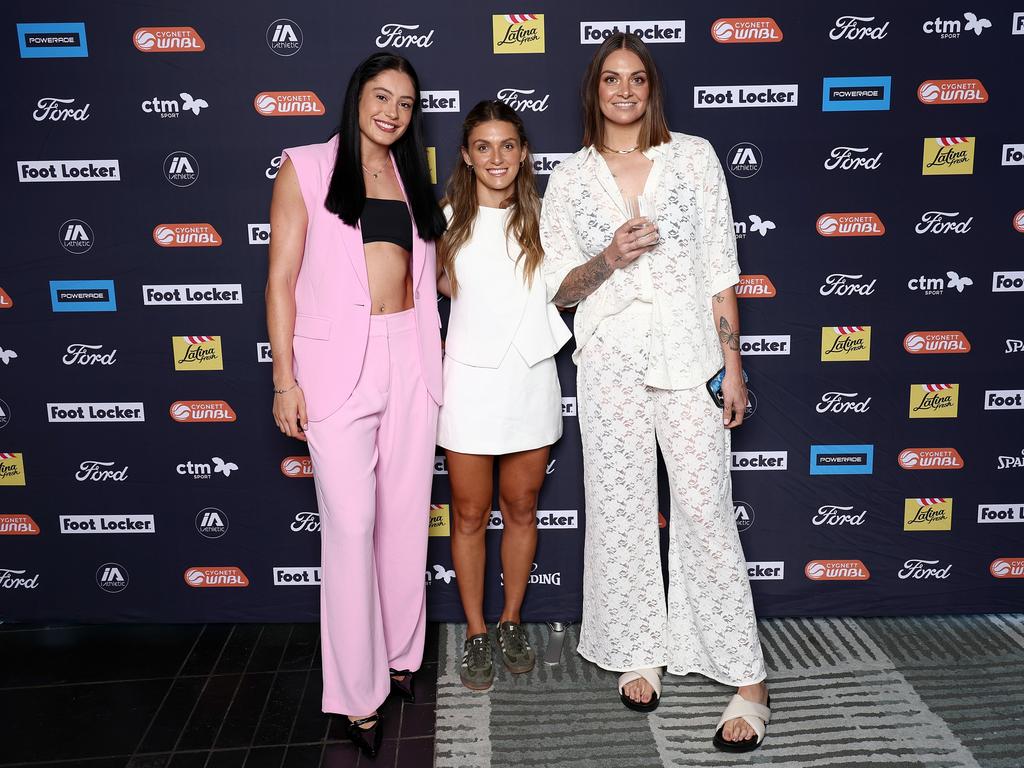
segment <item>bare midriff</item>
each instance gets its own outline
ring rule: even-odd
[[[391,242],[373,242],[364,244],[364,249],[369,290],[371,299],[371,314],[375,315],[396,313],[410,309],[414,306],[412,274],[410,252]]]

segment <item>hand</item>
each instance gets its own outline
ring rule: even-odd
[[[656,225],[648,219],[643,217],[629,219],[615,231],[612,241],[603,253],[607,265],[612,269],[620,269],[627,266],[645,253],[649,252],[658,244],[659,236]]]
[[[723,426],[728,429],[740,426],[743,422],[748,401],[747,388],[740,371],[732,372],[727,372],[722,383],[722,392],[724,401],[723,414]]]
[[[298,385],[284,393],[274,395],[273,414],[275,422],[283,434],[306,442],[304,431],[308,428],[308,423],[303,392]],[[288,385],[280,388],[288,390]]]

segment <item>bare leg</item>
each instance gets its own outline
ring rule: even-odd
[[[483,612],[486,524],[491,510],[493,491],[493,456],[467,454],[446,450],[452,497],[452,513],[451,550],[460,596],[467,622],[467,635],[471,636],[487,632]]]
[[[502,565],[504,576],[504,607],[499,622],[510,621],[520,624],[520,611],[536,550],[537,536],[536,521],[537,497],[546,475],[549,446],[505,455],[499,461],[499,503],[504,522],[501,546]]]

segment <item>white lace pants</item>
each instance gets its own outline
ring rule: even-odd
[[[729,464],[731,436],[722,425],[722,416],[703,386],[685,390],[659,390],[644,385],[650,334],[650,312],[638,303],[601,323],[581,354],[578,372],[578,410],[583,444],[586,511],[583,612],[578,653],[605,669],[619,671],[664,666],[673,674],[696,672],[728,685],[749,685],[766,677],[743,553],[734,521]],[[669,593],[666,606],[659,542],[656,443],[660,446],[667,466],[671,495],[668,560]]]

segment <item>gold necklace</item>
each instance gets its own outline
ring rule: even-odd
[[[380,169],[375,172],[367,168],[365,165],[361,164],[361,166],[364,172],[372,175],[373,179],[376,180],[381,173],[387,168],[390,161],[390,157]]]
[[[613,149],[607,146],[608,145],[603,145],[603,147],[606,151],[611,152],[617,154],[624,155],[629,154],[637,150],[639,145],[635,145],[631,148],[622,150]]]

